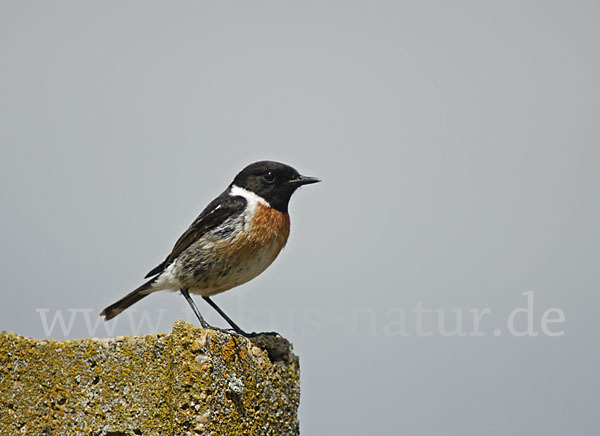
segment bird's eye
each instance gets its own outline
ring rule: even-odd
[[[272,171],[268,171],[263,175],[263,179],[268,183],[273,183],[275,180],[275,175]]]

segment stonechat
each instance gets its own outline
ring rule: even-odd
[[[210,297],[245,283],[257,276],[273,262],[287,242],[290,230],[288,207],[291,196],[299,186],[320,182],[317,178],[300,175],[294,168],[278,162],[262,161],[250,164],[238,173],[227,189],[209,204],[177,241],[165,260],[146,275],[149,280],[115,303],[105,308],[100,315],[110,320],[133,304],[152,293],[161,290],[179,291],[187,300],[203,328],[210,328],[189,294],[198,294],[225,319],[236,333],[247,336],[253,335],[245,332],[214,303]]]

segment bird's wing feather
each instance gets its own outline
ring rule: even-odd
[[[238,196],[230,196],[226,191],[210,203],[195,220],[176,242],[171,252],[163,262],[148,273],[145,277],[147,278],[159,274],[168,266],[187,248],[207,232],[217,227],[221,224],[228,218],[236,216],[243,212],[247,204],[245,198]]]

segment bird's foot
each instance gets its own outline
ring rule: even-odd
[[[232,336],[239,337],[252,338],[263,335],[280,336],[278,332],[271,331],[267,332],[247,332],[239,328],[236,329],[232,328],[221,328],[213,326],[209,324],[205,321],[204,321],[199,324],[201,324],[201,328],[205,329],[214,330],[232,335]]]
[[[236,331],[232,329],[232,331],[233,331],[238,334],[247,338],[253,338],[258,336],[265,335],[279,336],[281,335],[277,332],[272,331],[270,332],[246,332],[242,330]]]

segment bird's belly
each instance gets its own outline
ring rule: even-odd
[[[209,255],[204,255],[198,262],[182,263],[179,269],[178,280],[181,286],[188,288],[189,292],[206,296],[214,295],[242,284],[254,278],[266,269],[274,261],[282,247],[274,241],[254,250],[251,254],[242,250],[232,255],[219,255],[220,250],[211,249]]]
[[[253,255],[245,257],[241,256],[232,262],[226,262],[223,269],[219,264],[215,269],[215,274],[209,274],[204,286],[198,290],[198,293],[205,295],[212,295],[232,288],[247,282],[262,273],[274,260],[280,251],[280,247],[274,242],[268,246],[262,247],[262,249],[255,251]],[[193,293],[196,290],[192,289]]]
[[[189,292],[206,296],[214,295],[242,284],[252,279],[261,273],[272,263],[286,243],[289,232],[289,217],[280,212],[269,209],[262,210],[258,209],[246,229],[226,240],[208,240],[187,252],[179,259],[177,267],[178,273],[178,281],[182,287],[188,288]]]

